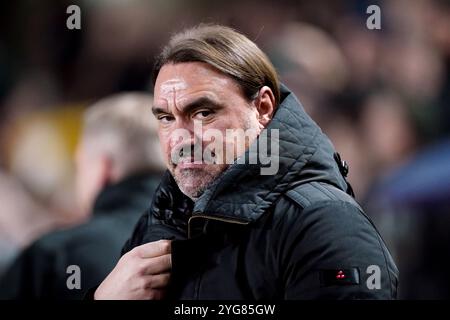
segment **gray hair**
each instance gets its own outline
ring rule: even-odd
[[[111,96],[103,99],[94,104],[85,112],[83,124],[83,141],[90,152],[100,152],[107,153],[112,160],[116,170],[118,170],[124,175],[129,175],[137,172],[146,171],[150,171],[159,172],[165,169],[161,154],[157,132],[157,122],[152,115],[151,110],[151,106],[153,99],[152,95],[144,93],[126,93]]]

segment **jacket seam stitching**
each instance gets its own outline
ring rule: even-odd
[[[290,199],[303,208],[304,208],[311,205],[312,204],[311,201],[302,195],[301,193],[294,189],[290,189],[292,190],[288,190],[286,194],[288,197]],[[297,197],[301,198],[300,199],[296,199],[290,194],[295,193]]]
[[[318,186],[315,182],[311,183],[311,186],[329,198],[329,199],[322,201],[333,200],[343,200],[341,199],[340,199],[334,195],[328,190],[324,187],[322,186]]]

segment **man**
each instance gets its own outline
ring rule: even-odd
[[[294,95],[279,82],[274,68],[264,53],[246,37],[227,27],[212,25],[201,25],[175,35],[163,50],[156,63],[153,111],[159,122],[159,137],[168,170],[153,199],[150,210],[141,218],[132,236],[123,249],[123,255],[115,268],[94,292],[94,299],[391,299],[396,297],[398,271],[378,232],[351,195],[352,191],[344,177],[347,171],[328,139],[306,113]],[[245,140],[229,138],[228,132],[252,130]],[[261,161],[261,156],[267,151],[271,154],[270,163]],[[250,159],[256,154],[259,160],[243,164],[242,158]],[[218,141],[218,131],[223,137],[211,151],[212,140]],[[227,162],[228,154],[236,155],[233,165]],[[269,174],[262,173],[269,166],[277,169]],[[203,150],[201,159],[195,156],[198,149]],[[266,148],[259,142],[265,136]],[[183,137],[186,131],[190,133],[189,138]]]
[[[102,281],[115,265],[120,255],[120,250],[141,215],[148,206],[161,177],[163,162],[159,151],[155,120],[151,121],[151,106],[152,98],[149,94],[129,93],[116,95],[102,100],[91,107],[85,112],[83,135],[77,149],[76,166],[76,189],[80,206],[83,212],[93,214],[90,220],[76,227],[48,234],[38,240],[23,252],[0,281],[0,298],[7,299],[27,298],[76,299],[83,298],[87,290]]]

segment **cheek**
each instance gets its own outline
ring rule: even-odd
[[[243,154],[250,144],[256,137],[259,132],[259,124],[254,114],[250,109],[246,112],[242,112],[236,111],[218,119],[208,127],[203,128],[207,130],[209,128],[219,130],[222,134],[221,143],[209,141],[204,141],[204,146],[213,147],[217,148],[216,150],[216,156],[225,159],[226,163],[232,163],[235,158]],[[227,129],[231,130],[227,133]],[[246,131],[251,128],[253,130]]]
[[[161,151],[163,155],[165,161],[167,162],[167,161],[170,156],[171,151],[170,144],[170,135],[169,133],[164,131],[165,132],[160,131],[158,135],[159,137],[159,142]]]

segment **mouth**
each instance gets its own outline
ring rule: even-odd
[[[195,156],[191,156],[189,157],[185,157],[178,159],[178,162],[173,164],[175,165],[173,166],[180,168],[180,169],[197,168],[198,168],[203,166],[207,164],[202,160],[198,160],[193,157]]]
[[[208,164],[206,164],[202,162],[182,162],[175,165],[175,168],[177,168],[181,170],[188,169],[199,169],[204,167]]]

